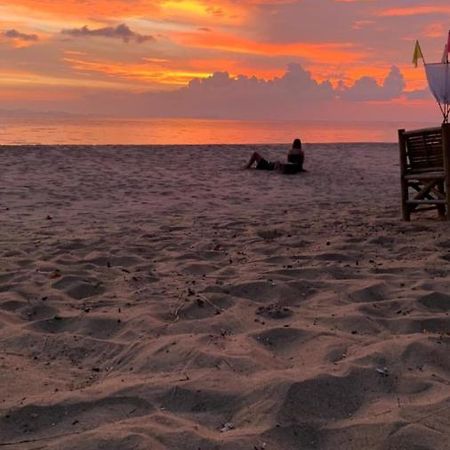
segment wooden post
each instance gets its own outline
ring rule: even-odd
[[[437,191],[441,194],[441,197],[445,199],[445,188],[444,184],[445,180],[439,180],[436,186]],[[444,204],[438,204],[437,207],[440,219],[446,220],[446,205]]]
[[[446,123],[442,125],[442,142],[443,150],[444,170],[445,178],[444,182],[445,194],[445,198],[446,220],[450,220],[450,124]]]
[[[408,197],[408,184],[405,178],[407,167],[406,142],[404,137],[405,129],[398,129],[398,137],[400,157],[400,164],[401,186],[401,198],[402,216],[403,220],[408,221],[410,220],[410,213],[409,208],[407,203]]]

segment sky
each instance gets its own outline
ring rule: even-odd
[[[98,0],[0,0],[0,109],[136,116],[259,119],[420,120],[435,121],[440,119],[439,111],[427,87],[423,67],[414,68],[411,62],[415,39],[419,40],[427,63],[440,60],[450,24],[450,3],[446,0],[427,1],[404,0]]]

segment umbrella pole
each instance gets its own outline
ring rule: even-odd
[[[443,106],[438,100],[437,103],[443,116],[443,123],[447,123],[448,121],[448,115],[447,106]]]
[[[441,109],[442,115],[443,113],[443,119],[444,117],[443,123],[448,123],[448,119],[450,114],[450,104],[446,103],[442,106],[439,103],[439,105]]]
[[[445,86],[445,94],[446,92],[445,99],[445,106],[444,123],[448,123],[449,108],[448,93],[448,86],[449,68],[449,64],[447,59],[446,67]]]

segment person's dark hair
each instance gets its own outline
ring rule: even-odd
[[[300,139],[297,138],[293,141],[292,148],[296,149],[300,149],[302,148],[302,144]]]

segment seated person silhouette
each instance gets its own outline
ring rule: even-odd
[[[303,167],[304,159],[304,152],[302,148],[301,140],[297,138],[293,142],[292,147],[287,154],[287,163],[283,163],[279,161],[269,161],[262,157],[259,153],[255,152],[252,155],[250,159],[244,168],[249,170],[256,162],[256,170],[277,170],[286,174],[292,174],[304,171]]]

